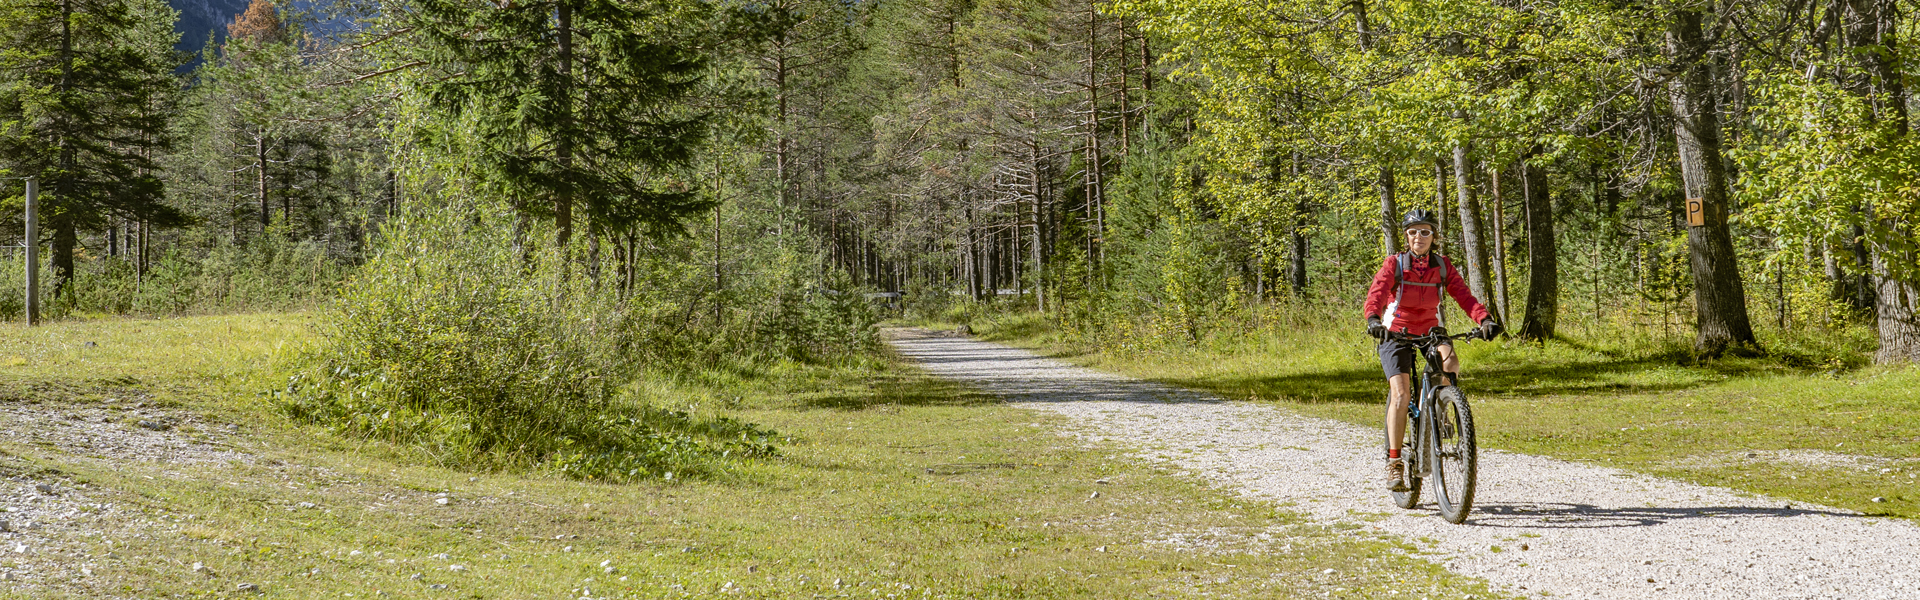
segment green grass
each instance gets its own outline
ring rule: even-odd
[[[1623,335],[1605,345],[1573,339],[1537,345],[1511,341],[1462,345],[1464,388],[1472,400],[1482,446],[1557,457],[1856,510],[1866,514],[1920,518],[1920,396],[1920,367],[1836,367],[1833,360],[1810,360],[1794,355],[1697,361],[1662,344]],[[1199,346],[1155,346],[1150,349],[1094,348],[1064,338],[1043,318],[1028,313],[973,324],[986,338],[1036,348],[1081,364],[1244,399],[1272,402],[1307,414],[1378,427],[1386,389],[1371,341],[1358,331],[1304,323]]]
[[[1366,528],[1314,525],[1271,505],[1248,501],[1057,434],[1057,417],[1006,406],[884,359],[723,369],[639,383],[632,397],[699,414],[729,414],[779,431],[780,458],[728,461],[715,477],[610,485],[525,473],[465,473],[429,466],[412,449],[340,438],[286,421],[257,392],[275,380],[271,358],[311,339],[306,315],[67,322],[37,329],[0,327],[0,360],[12,361],[0,382],[8,408],[58,413],[103,409],[108,398],[150,393],[153,404],[241,425],[239,434],[177,430],[180,435],[227,439],[255,458],[216,465],[96,459],[19,439],[0,440],[0,470],[15,478],[59,482],[119,508],[99,532],[58,541],[71,555],[44,558],[36,577],[0,585],[4,597],[232,597],[239,583],[257,584],[265,597],[564,597],[921,598],[1333,597],[1348,598],[1496,597],[1480,582],[1448,573]],[[94,575],[76,576],[78,558],[94,560]],[[218,575],[193,573],[197,561]]]

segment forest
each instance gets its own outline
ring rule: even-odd
[[[0,166],[7,214],[21,214],[24,176],[39,182],[42,234],[27,241],[20,218],[8,219],[5,288],[21,289],[25,245],[45,248],[42,311],[48,319],[322,309],[323,341],[279,394],[288,413],[349,432],[481,449],[525,445],[546,431],[645,436],[666,416],[631,417],[618,428],[564,407],[596,407],[637,373],[684,372],[765,360],[826,360],[873,351],[877,320],[965,321],[990,315],[1034,314],[1086,344],[1115,349],[1179,346],[1280,331],[1358,331],[1365,283],[1399,244],[1398,215],[1419,207],[1443,215],[1441,247],[1517,339],[1548,343],[1627,336],[1671,341],[1685,360],[1764,355],[1815,368],[1920,362],[1920,279],[1913,228],[1920,215],[1920,145],[1910,130],[1905,5],[1891,0],[1724,2],[1341,1],[1254,4],[1190,0],[743,0],[349,1],[293,6],[255,0],[195,53],[179,51],[178,11],[159,0],[0,0]],[[599,473],[665,472],[660,459],[535,447],[522,454]],[[22,295],[0,296],[0,318],[25,319]]]

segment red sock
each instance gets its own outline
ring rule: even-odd
[[[1392,459],[1396,459],[1401,457],[1400,449],[1387,449],[1387,454],[1388,458]]]

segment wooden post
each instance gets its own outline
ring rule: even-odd
[[[24,240],[26,258],[25,297],[27,321],[29,326],[36,326],[39,322],[38,240],[37,205],[37,180],[32,177],[26,177]]]

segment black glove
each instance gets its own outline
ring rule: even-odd
[[[1480,325],[1480,338],[1487,340],[1493,340],[1503,332],[1503,327],[1496,321],[1492,319],[1484,320]]]
[[[1383,324],[1379,316],[1367,317],[1367,335],[1376,339],[1383,339],[1387,332],[1386,328]]]

